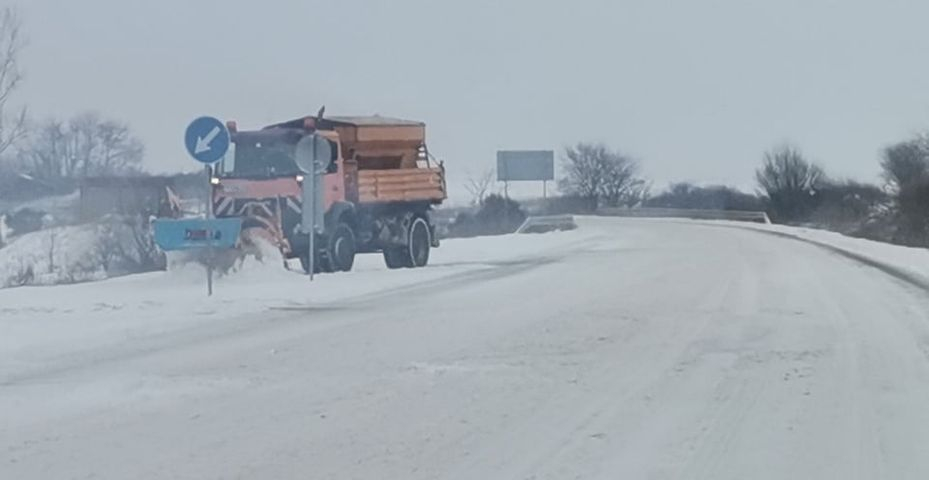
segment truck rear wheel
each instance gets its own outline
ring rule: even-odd
[[[406,237],[407,241],[405,245],[401,246],[387,247],[383,249],[385,263],[389,269],[425,267],[428,263],[432,241],[431,236],[431,231],[427,222],[423,217],[414,217],[408,228]]]
[[[429,260],[431,243],[431,235],[429,225],[423,217],[415,217],[410,227],[408,245],[408,249],[411,267],[423,267],[427,265]]]

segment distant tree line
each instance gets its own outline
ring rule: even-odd
[[[765,202],[757,195],[746,193],[732,187],[722,185],[700,186],[685,182],[671,184],[667,190],[647,199],[645,205],[649,207],[720,210],[761,211],[765,209]]]
[[[53,117],[42,120],[33,120],[25,107],[14,108],[10,101],[22,83],[21,55],[24,45],[21,21],[15,9],[7,7],[0,10],[0,197],[10,198],[25,197],[42,193],[60,193],[72,190],[81,178],[92,176],[124,175],[139,172],[144,153],[143,145],[126,123],[105,117],[95,112],[79,113],[65,119]]]
[[[890,145],[882,151],[880,164],[884,181],[879,184],[840,179],[829,176],[823,168],[807,158],[798,147],[788,144],[779,145],[763,153],[755,175],[757,190],[749,193],[726,185],[698,185],[686,182],[674,183],[667,188],[652,195],[649,182],[641,175],[639,161],[603,144],[582,142],[566,148],[562,156],[562,178],[558,185],[561,195],[548,200],[542,213],[591,213],[602,207],[655,207],[689,209],[765,211],[774,222],[831,229],[846,234],[912,246],[929,246],[929,135],[918,135]],[[468,225],[469,234],[502,233],[513,227],[496,220],[496,215],[523,209],[518,203],[502,207],[504,199],[495,195],[492,204],[460,226]],[[492,171],[470,181],[468,189],[474,197],[474,205],[483,206],[492,185]],[[494,227],[484,228],[478,225],[485,220]]]
[[[880,164],[883,180],[881,185],[831,179],[820,167],[806,159],[798,149],[791,147],[779,147],[766,154],[756,174],[762,197],[773,220],[781,223],[804,224],[827,228],[849,234],[911,246],[929,246],[929,141],[924,134],[889,145],[882,151]]]

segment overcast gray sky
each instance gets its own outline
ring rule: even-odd
[[[639,158],[658,188],[673,180],[726,183],[749,188],[762,151],[779,142],[792,141],[835,176],[874,180],[881,146],[929,127],[929,2],[893,0],[765,0],[457,1],[417,0],[363,1],[29,0],[18,3],[30,42],[23,58],[27,76],[18,97],[37,116],[65,116],[88,108],[128,121],[147,145],[146,167],[155,172],[196,168],[183,151],[182,133],[189,120],[203,113],[236,120],[243,129],[315,112],[322,103],[330,114],[377,113],[426,121],[430,150],[447,161],[453,184],[493,164],[496,149],[557,149],[580,140],[602,141]]]

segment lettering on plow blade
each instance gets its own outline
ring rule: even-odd
[[[162,250],[167,251],[206,248],[222,249],[235,247],[241,230],[241,218],[220,218],[218,219],[157,219],[154,223],[154,233],[155,241]]]
[[[212,233],[212,240],[216,241],[222,239],[222,230],[192,229],[187,229],[185,232],[185,239],[193,241],[207,241]]]

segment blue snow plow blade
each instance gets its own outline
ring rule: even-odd
[[[154,239],[157,245],[164,251],[184,250],[210,247],[217,248],[235,248],[240,232],[242,223],[240,218],[222,218],[220,219],[158,219],[154,221]]]

